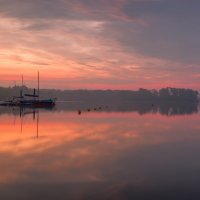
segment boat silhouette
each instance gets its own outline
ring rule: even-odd
[[[13,106],[30,107],[54,107],[55,105],[56,99],[48,98],[50,99],[40,99],[40,90],[39,85],[40,87],[39,71],[38,74],[38,89],[36,94],[36,90],[35,88],[33,94],[24,94],[23,96],[23,92],[21,88],[20,92],[20,96],[16,97],[14,97],[10,100],[8,100],[0,102],[0,105],[3,106]],[[22,89],[23,87],[23,75],[22,77]]]

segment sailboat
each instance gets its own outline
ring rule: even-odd
[[[33,94],[24,94],[25,97],[29,97],[29,99],[25,98],[20,99],[19,104],[20,102],[20,105],[26,106],[43,107],[48,107],[55,106],[55,99],[40,99],[40,94],[39,90],[40,92],[39,85],[40,87],[39,71],[38,74],[38,91],[36,95],[36,90],[35,88]]]
[[[0,102],[0,105],[5,106],[23,106],[40,107],[54,107],[56,99],[50,99],[52,98],[46,99],[40,99],[40,90],[39,85],[40,87],[39,71],[38,74],[38,90],[36,95],[36,90],[35,88],[33,94],[22,94],[22,89],[20,92],[20,97],[13,97],[13,99],[8,101]]]

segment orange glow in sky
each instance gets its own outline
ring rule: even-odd
[[[178,13],[170,13],[171,18],[166,18],[165,13],[154,11],[152,15],[148,16],[151,12],[151,6],[146,6],[145,1],[115,0],[111,1],[99,0],[93,2],[80,0],[71,2],[66,0],[50,1],[51,2],[38,0],[34,1],[29,0],[23,1],[18,0],[14,2],[9,0],[5,2],[0,1],[0,42],[0,86],[13,86],[15,83],[20,85],[20,75],[24,74],[25,83],[29,87],[34,87],[36,83],[37,70],[41,72],[41,87],[46,88],[75,89],[136,89],[140,88],[183,87],[199,89],[200,81],[198,74],[200,73],[198,66],[200,62],[192,48],[197,49],[193,40],[197,39],[190,28],[183,32],[181,27],[176,26],[176,23],[181,26],[178,20]],[[182,35],[184,43],[177,38],[177,35]],[[152,8],[157,3],[161,6],[158,2],[152,1]],[[192,13],[188,13],[188,21],[192,17]],[[190,47],[190,50],[182,46],[184,44]],[[176,3],[173,7],[176,11]],[[175,25],[171,24],[172,20]],[[139,14],[132,14],[139,12]]]

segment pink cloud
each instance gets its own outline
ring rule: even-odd
[[[0,84],[5,86],[8,85],[22,73],[27,77],[27,82],[31,88],[34,84],[35,75],[38,70],[43,74],[43,86],[49,88],[63,88],[114,89],[133,89],[143,87],[153,87],[157,88],[171,86],[185,87],[189,86],[196,88],[200,82],[197,75],[193,75],[199,68],[185,63],[155,56],[146,55],[137,51],[131,43],[129,45],[129,40],[125,41],[127,33],[136,41],[140,29],[150,22],[141,18],[135,18],[127,23],[126,14],[123,10],[126,1],[118,0],[120,1],[98,1],[91,5],[80,1],[69,4],[75,13],[81,12],[79,14],[83,19],[65,16],[66,19],[53,17],[50,20],[44,17],[36,18],[7,16],[3,15],[0,24],[0,39],[2,42],[0,48],[0,63],[1,79]],[[119,16],[118,20],[107,15]],[[136,29],[127,29],[127,24]],[[102,17],[94,17],[94,16],[105,15]],[[103,9],[99,10],[98,4]],[[32,3],[27,5],[31,6]]]

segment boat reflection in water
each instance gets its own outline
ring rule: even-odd
[[[39,136],[39,113],[42,111],[51,111],[55,108],[53,107],[43,107],[25,106],[13,106],[8,109],[4,109],[5,113],[8,113],[14,116],[14,123],[16,126],[16,118],[18,118],[20,119],[20,123],[21,129],[20,127],[20,132],[23,133],[23,129],[24,123],[22,123],[28,119],[28,122],[31,123],[31,118],[32,120],[32,122],[36,122],[36,138],[40,137]],[[1,114],[3,114],[2,112]]]
[[[144,200],[149,199],[197,199],[200,195],[199,189],[200,177],[200,160],[198,159],[200,150],[200,116],[194,107],[182,110],[178,108],[176,114],[167,114],[163,112],[154,112],[154,105],[151,111],[141,115],[141,112],[135,111],[135,106],[131,105],[129,110],[127,105],[96,105],[81,104],[76,102],[62,103],[58,102],[56,107],[50,110],[34,108],[4,107],[0,107],[0,186],[0,199],[31,199],[51,199],[74,199],[78,200],[91,199],[99,200],[106,199],[123,199],[127,200],[138,199]],[[101,109],[87,111],[88,108],[100,107]],[[76,114],[78,109],[82,111],[81,115]]]

